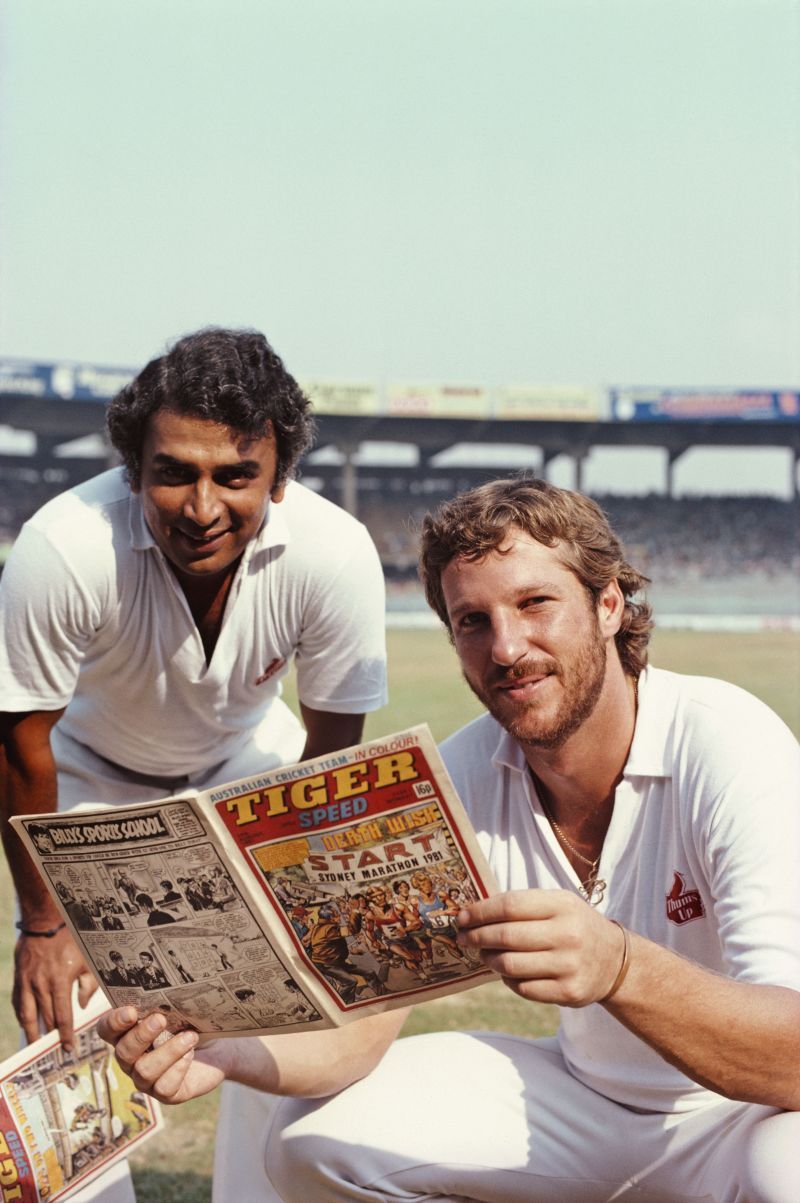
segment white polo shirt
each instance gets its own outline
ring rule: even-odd
[[[297,483],[290,483],[280,504],[271,503],[260,533],[247,545],[228,599],[220,633],[210,665],[182,590],[146,525],[139,497],[131,492],[119,469],[113,469],[48,502],[24,527],[5,566],[0,591],[0,709],[14,711],[67,709],[58,729],[98,754],[134,772],[175,777],[200,774],[235,755],[275,707],[276,731],[285,730],[286,707],[280,700],[280,682],[296,657],[299,698],[310,708],[341,713],[365,713],[386,702],[384,585],[378,555],[366,529],[342,510]]]
[[[800,988],[800,757],[794,736],[766,706],[743,690],[719,680],[682,676],[650,667],[640,678],[638,719],[630,755],[618,789],[598,871],[608,887],[597,909],[644,936],[712,970],[738,980]],[[580,883],[542,810],[520,745],[486,714],[444,742],[441,750],[502,890],[537,888],[577,890]],[[605,1096],[633,1107],[676,1112],[720,1099],[672,1067],[597,1004],[581,1009],[562,1009],[559,1037],[564,1057],[576,1077]]]

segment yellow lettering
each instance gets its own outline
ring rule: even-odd
[[[258,794],[250,794],[252,795],[241,796],[230,800],[225,804],[229,813],[236,812],[236,824],[237,826],[255,822],[257,817],[253,809],[255,805],[259,804],[261,800]]]
[[[408,827],[424,826],[438,821],[438,813],[435,807],[431,806],[426,807],[412,812],[406,815],[406,823]]]
[[[303,809],[324,805],[327,801],[324,774],[295,782],[291,788],[291,801],[296,808]]]
[[[18,1172],[14,1160],[10,1158],[0,1162],[0,1184],[3,1188],[15,1185],[18,1181]]]
[[[413,764],[413,752],[406,751],[393,755],[376,758],[374,763],[376,772],[375,788],[380,789],[396,783],[414,778],[418,776]]]
[[[267,817],[273,817],[282,814],[288,813],[289,808],[285,800],[285,785],[277,785],[262,791],[262,797],[268,804]]]
[[[240,826],[257,821],[258,817],[255,808],[265,803],[267,807],[266,817],[270,818],[288,812],[289,808],[285,800],[286,785],[276,785],[257,793],[245,795],[231,799],[226,803],[228,811],[236,813],[236,825]]]
[[[366,792],[368,788],[367,773],[367,767],[364,763],[349,765],[334,771],[335,789],[334,800],[350,797],[357,794]]]

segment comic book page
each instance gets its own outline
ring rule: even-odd
[[[108,1009],[108,1002],[97,992],[86,1023],[76,1029],[74,1050],[66,1053],[56,1032],[51,1032],[0,1064],[0,1195],[4,1203],[34,1203],[66,1200],[115,1162],[127,1156],[163,1126],[159,1104],[139,1091],[115,1061],[112,1048],[101,1039],[96,1030],[97,1018]]]
[[[207,1036],[247,1035],[317,1029],[468,988],[495,977],[475,956],[456,944],[454,918],[463,903],[494,891],[493,879],[427,727],[422,727],[204,792],[147,803],[11,819],[114,1006],[135,1005],[141,1013],[161,1009],[172,1032],[190,1027]]]
[[[208,798],[264,895],[298,979],[316,981],[324,992],[335,1023],[470,988],[494,977],[475,955],[457,945],[454,920],[462,904],[495,891],[493,878],[426,725],[312,761],[272,771],[263,778],[208,791]]]
[[[188,795],[149,803],[99,809],[79,807],[67,813],[12,819],[39,867],[42,876],[113,1006],[134,1005],[142,1014],[161,1009],[170,1032],[190,1028],[207,1035],[250,1035],[267,1031],[305,1030],[329,1025],[278,954],[265,926],[262,901],[243,888],[234,865],[228,864],[213,830],[213,814],[193,796]]]

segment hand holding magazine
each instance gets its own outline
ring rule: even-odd
[[[209,1036],[244,1036],[325,1028],[475,986],[496,976],[456,943],[454,919],[461,905],[496,891],[493,878],[426,725],[200,793],[166,798],[156,802],[11,819],[113,1006],[134,1005],[141,1014],[160,1009],[171,1032],[190,1028]]]

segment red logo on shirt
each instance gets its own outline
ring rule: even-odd
[[[285,664],[285,660],[281,658],[274,658],[265,668],[255,682],[256,686],[263,684]]]
[[[705,915],[705,908],[701,897],[697,889],[687,888],[686,878],[676,870],[671,890],[666,895],[666,913],[668,920],[678,925],[686,923]]]

